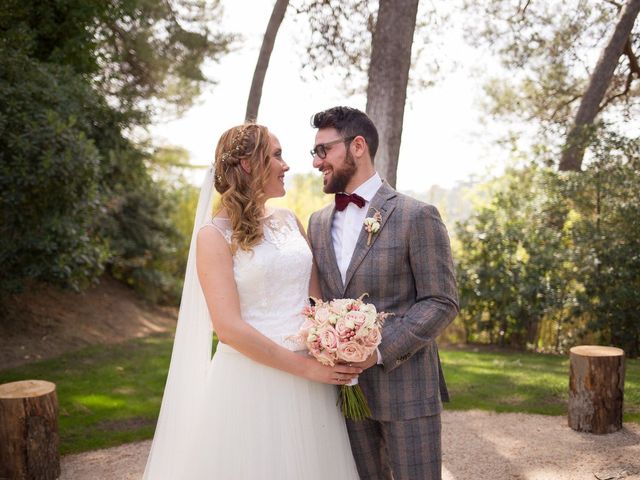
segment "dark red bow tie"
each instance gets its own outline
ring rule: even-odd
[[[356,194],[338,193],[335,196],[335,203],[337,211],[343,211],[348,205],[351,202],[361,208],[365,205],[365,199],[360,196]]]

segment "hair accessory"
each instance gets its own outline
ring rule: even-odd
[[[224,152],[221,156],[221,160],[223,163],[227,160],[232,156],[240,152],[241,148],[241,141],[244,135],[245,130],[240,128],[235,135],[232,141],[230,150]]]

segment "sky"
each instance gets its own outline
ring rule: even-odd
[[[447,29],[445,43],[461,67],[446,73],[434,87],[411,90],[406,102],[397,183],[397,188],[404,191],[424,192],[433,185],[449,188],[460,182],[497,173],[502,169],[504,154],[493,147],[491,142],[500,132],[482,120],[484,115],[478,104],[482,96],[482,75],[488,65],[495,61],[485,52],[479,52],[464,43],[460,30]],[[206,165],[212,161],[217,140],[226,129],[243,122],[248,94],[264,31],[274,2],[263,0],[236,0],[224,2],[223,26],[226,31],[239,33],[243,36],[236,49],[222,58],[220,63],[206,65],[204,72],[218,84],[206,88],[196,104],[179,119],[155,122],[150,130],[155,145],[180,146],[189,151],[191,164]],[[365,110],[366,99],[364,94],[348,96],[339,82],[326,79],[319,81],[301,79],[301,39],[305,38],[301,29],[304,24],[290,19],[294,11],[289,9],[278,34],[264,84],[258,122],[267,126],[279,139],[291,174],[314,171],[309,151],[314,145],[315,130],[309,125],[312,114],[336,105],[346,105]]]

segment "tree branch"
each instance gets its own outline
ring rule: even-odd
[[[640,78],[640,67],[637,56],[634,53],[632,48],[631,35],[627,40],[623,52],[628,58],[631,72],[637,74]]]
[[[599,58],[577,112],[573,126],[568,133],[559,166],[560,171],[572,170],[580,171],[585,150],[594,127],[593,122],[600,110],[600,105],[611,82],[616,68],[630,38],[635,20],[640,12],[640,0],[627,0],[621,11],[617,22],[610,37]]]
[[[566,101],[561,103],[552,113],[550,118],[553,120],[560,111],[562,109],[570,105],[574,102],[582,97],[582,94],[577,94],[573,96],[573,97]]]
[[[527,8],[528,8],[531,2],[531,0],[527,0],[524,6],[522,7],[520,7],[520,1],[519,4],[518,8],[518,12],[520,15],[520,20],[524,20]],[[517,16],[515,15],[514,15],[510,18],[514,18]]]
[[[615,1],[611,0],[605,0],[605,2],[610,4],[616,7],[618,10],[619,12],[622,8],[622,5]]]
[[[640,78],[640,66],[637,58],[633,52],[631,42],[631,38],[629,38],[625,45],[623,53],[628,57],[630,70],[628,74],[623,92],[619,93],[608,98],[599,109],[599,112],[603,110],[613,101],[617,98],[625,96],[629,93],[635,74]]]
[[[633,80],[633,72],[630,72],[625,83],[625,89],[620,93],[614,95],[608,98],[599,108],[599,112],[603,110],[613,101],[618,98],[625,96],[629,93],[631,84]]]

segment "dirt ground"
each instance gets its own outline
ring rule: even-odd
[[[157,307],[146,304],[130,289],[105,275],[98,284],[81,293],[45,285],[32,285],[30,290],[11,297],[6,311],[1,311],[0,326],[0,369],[9,368],[46,358],[50,358],[91,345],[114,343],[159,332],[164,332],[176,325],[177,308]]]
[[[576,432],[567,427],[565,417],[507,413],[501,414],[474,410],[470,411],[444,411],[443,416],[443,480],[619,480],[640,480],[640,426],[627,423],[621,431],[607,435],[594,435]],[[140,479],[142,475],[150,445],[149,440],[112,448],[62,457],[62,480]]]

